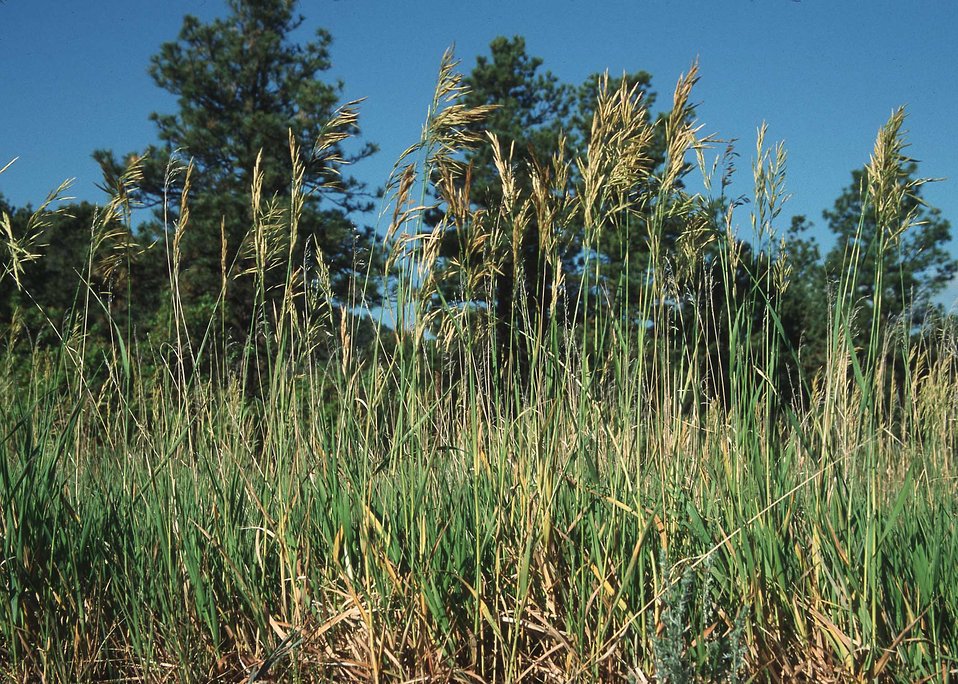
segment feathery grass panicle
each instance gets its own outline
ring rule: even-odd
[[[786,163],[787,156],[783,142],[779,142],[771,149],[765,148],[765,138],[767,131],[767,125],[764,121],[759,128],[756,138],[756,157],[753,166],[754,193],[755,201],[751,218],[753,235],[760,247],[766,247],[770,244],[774,245],[776,236],[773,221],[779,216],[784,205],[791,197],[785,191]]]
[[[662,192],[667,195],[673,190],[686,165],[687,152],[702,149],[712,141],[710,137],[700,139],[696,136],[704,126],[695,124],[695,109],[690,99],[694,87],[699,79],[697,62],[694,62],[687,73],[680,75],[673,96],[672,108],[665,120],[665,133],[667,149],[666,156],[667,160],[662,182]]]
[[[0,236],[3,240],[8,258],[4,260],[3,269],[0,273],[0,283],[7,278],[12,278],[16,287],[21,288],[21,277],[25,265],[41,259],[45,229],[49,226],[51,212],[59,211],[59,209],[49,209],[55,204],[70,200],[66,193],[74,182],[69,178],[47,197],[28,219],[26,228],[21,236],[14,235],[12,220],[7,212],[0,212]],[[0,170],[0,174],[6,171],[15,163],[15,159],[9,162]]]
[[[586,227],[597,228],[597,215],[617,215],[626,205],[628,192],[641,183],[651,170],[651,159],[649,152],[654,133],[648,121],[648,114],[638,85],[630,86],[625,78],[616,92],[609,92],[609,80],[607,72],[600,78],[586,155],[577,162],[583,185],[581,204]]]
[[[916,190],[930,180],[921,178],[908,181],[906,167],[914,161],[903,153],[907,146],[902,128],[905,120],[904,107],[894,110],[876,138],[874,149],[866,169],[867,195],[874,204],[882,245],[892,245],[914,222],[917,209],[902,216],[905,197],[916,198]]]
[[[129,269],[130,263],[140,257],[145,251],[133,233],[132,213],[136,206],[135,195],[143,176],[143,158],[133,157],[122,173],[117,177],[107,165],[102,166],[104,178],[100,189],[107,193],[110,201],[94,216],[91,253],[97,256],[94,271],[103,276],[105,280],[117,286],[122,285],[118,280],[122,275],[122,271]]]

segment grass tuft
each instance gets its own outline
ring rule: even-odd
[[[448,53],[421,140],[397,164],[382,212],[386,273],[367,272],[339,302],[322,267],[312,280],[291,262],[303,185],[296,140],[291,140],[290,199],[263,198],[253,172],[251,228],[240,265],[221,262],[222,284],[205,338],[191,337],[184,324],[178,277],[189,219],[190,166],[169,170],[185,186],[178,224],[165,248],[171,284],[169,341],[138,341],[95,290],[83,293],[85,308],[108,316],[111,345],[93,364],[83,317],[55,352],[16,357],[11,343],[0,359],[0,578],[0,673],[12,680],[283,681],[669,681],[948,679],[958,652],[958,542],[954,468],[958,383],[955,329],[942,325],[917,335],[874,322],[867,350],[851,343],[859,317],[855,251],[833,299],[825,368],[790,399],[776,382],[781,367],[798,353],[784,338],[773,290],[787,286],[788,262],[774,231],[785,195],[785,150],[757,140],[751,223],[772,268],[749,270],[734,234],[741,205],[710,214],[714,199],[679,182],[694,157],[704,170],[715,139],[701,136],[690,102],[698,68],[680,78],[671,115],[652,125],[636,92],[600,84],[589,146],[574,160],[561,144],[555,157],[518,169],[507,142],[474,131],[490,110],[462,105],[463,84]],[[864,192],[882,219],[882,249],[891,249],[909,222],[900,223],[903,113],[896,112],[878,136]],[[122,275],[132,252],[129,188],[138,179],[136,166],[111,185],[114,199],[97,217],[90,269]],[[241,354],[215,347],[227,292],[240,277],[254,281],[253,322]],[[460,163],[459,151],[490,145],[502,186],[502,205],[485,212],[470,202],[471,171]],[[610,279],[593,246],[637,231],[647,237],[648,253],[623,259],[648,277]],[[45,203],[26,237],[15,239],[2,216],[8,261],[0,281],[16,287],[22,263],[38,257]],[[571,229],[583,240],[584,268],[573,277],[561,268]],[[316,155],[341,141],[356,119],[352,104],[337,116]],[[668,155],[661,177],[652,179],[649,152],[656,126],[663,126]],[[534,242],[542,283],[524,277],[524,250]],[[377,308],[363,284],[389,280],[391,297]],[[384,323],[365,344],[367,311],[379,311]],[[510,268],[514,292],[496,292]],[[678,230],[678,252],[669,250],[666,232]],[[424,219],[430,208],[443,210],[432,228]]]

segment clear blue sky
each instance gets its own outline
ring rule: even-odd
[[[946,179],[926,189],[926,198],[958,225],[958,144],[952,131],[958,110],[958,2],[947,0],[904,3],[899,0],[840,1],[832,0],[631,0],[592,3],[581,0],[436,2],[432,0],[311,0],[299,6],[307,18],[304,40],[319,25],[332,31],[332,77],[345,80],[347,98],[366,97],[361,121],[367,138],[379,144],[383,152],[352,171],[375,187],[382,184],[399,153],[418,137],[442,51],[453,42],[467,71],[496,35],[525,35],[529,53],[540,57],[559,78],[576,84],[594,71],[648,70],[664,105],[678,77],[697,56],[702,76],[695,98],[706,131],[738,140],[740,190],[750,187],[749,172],[756,127],[767,120],[770,140],[784,140],[789,153],[788,189],[794,195],[781,223],[797,212],[807,214],[823,229],[821,213],[850,181],[850,171],[867,161],[877,130],[896,106],[907,105],[910,154],[920,161],[921,174]],[[226,12],[224,0],[146,2],[35,0],[6,0],[0,4],[0,167],[16,155],[20,158],[0,179],[0,192],[16,206],[38,203],[64,179],[75,176],[74,197],[98,201],[98,170],[89,155],[101,146],[123,154],[156,141],[149,113],[175,111],[175,98],[155,87],[147,73],[148,60],[163,42],[175,39],[185,13],[208,19]],[[957,282],[944,297],[948,305],[958,298]]]

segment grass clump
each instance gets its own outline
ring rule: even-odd
[[[87,309],[106,313],[112,343],[91,356],[81,314],[53,354],[4,355],[0,380],[0,577],[0,671],[13,680],[292,681],[517,681],[896,680],[946,677],[955,669],[958,566],[953,460],[957,444],[958,359],[954,327],[874,327],[867,349],[851,342],[861,312],[854,267],[833,293],[826,364],[815,377],[785,373],[800,350],[787,344],[776,307],[787,284],[787,254],[749,249],[733,233],[740,207],[722,208],[678,183],[691,158],[712,154],[687,106],[696,70],[681,78],[670,118],[651,124],[630,92],[600,88],[589,148],[574,160],[561,151],[528,170],[530,184],[517,183],[505,143],[470,132],[489,111],[461,105],[461,82],[447,58],[423,137],[399,163],[387,198],[384,273],[365,272],[366,280],[390,283],[391,298],[375,308],[355,281],[348,301],[333,296],[321,267],[312,277],[285,260],[296,237],[297,162],[291,165],[293,200],[286,210],[252,195],[254,221],[243,276],[258,282],[249,338],[239,355],[186,334],[177,287],[180,242],[169,241],[171,335],[161,343],[138,339],[89,291]],[[891,249],[901,229],[893,167],[901,155],[901,113],[896,112],[878,137],[866,196],[883,220],[882,249]],[[783,200],[784,149],[765,152],[760,134],[752,221],[766,245],[777,245],[773,228]],[[493,213],[469,203],[469,173],[456,154],[469,145],[492,145],[502,184],[502,205]],[[646,231],[650,250],[632,263],[648,276],[610,282],[592,247],[615,231]],[[526,297],[527,279],[516,277],[506,326],[494,291],[505,268],[524,269],[518,250],[534,227],[542,297]],[[669,157],[660,177],[632,193],[654,125],[664,125]],[[562,236],[571,226],[582,235],[584,267],[574,277],[561,268]],[[33,248],[17,243],[4,284]],[[431,189],[443,216],[436,224],[424,221]],[[666,249],[665,228],[678,229],[679,252]],[[442,237],[454,227],[461,247],[450,253]],[[369,324],[370,310],[392,319],[392,326]],[[285,287],[266,291],[278,272],[285,272]],[[108,209],[123,226],[122,199]],[[186,203],[175,236],[189,229]]]

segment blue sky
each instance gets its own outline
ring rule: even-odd
[[[702,77],[694,97],[706,132],[737,140],[740,189],[747,191],[756,127],[767,120],[770,140],[785,140],[789,155],[788,191],[794,196],[782,215],[783,228],[792,214],[805,213],[824,231],[821,213],[849,182],[851,170],[867,162],[877,130],[897,105],[907,105],[910,154],[920,161],[920,174],[946,179],[926,188],[925,198],[958,224],[958,147],[951,130],[958,111],[958,40],[958,3],[948,0],[903,3],[898,0],[639,0],[591,3],[580,0],[436,2],[432,1],[312,0],[299,5],[307,19],[303,40],[319,25],[333,34],[331,77],[344,80],[346,98],[366,97],[361,120],[366,137],[381,146],[381,153],[353,169],[353,174],[374,186],[381,185],[401,151],[418,138],[442,51],[453,42],[466,71],[496,35],[524,35],[528,50],[561,79],[576,84],[595,71],[649,70],[661,104],[667,102],[677,78],[697,57]],[[156,139],[149,113],[175,111],[175,98],[155,87],[147,73],[149,59],[163,42],[175,39],[185,13],[208,19],[227,12],[224,0],[146,2],[35,0],[7,0],[0,4],[0,167],[15,156],[20,159],[0,177],[0,192],[16,206],[38,203],[65,178],[76,177],[72,196],[98,202],[98,171],[89,154],[96,148],[111,148],[120,154],[142,148]],[[958,297],[956,282],[943,299],[950,306]]]

